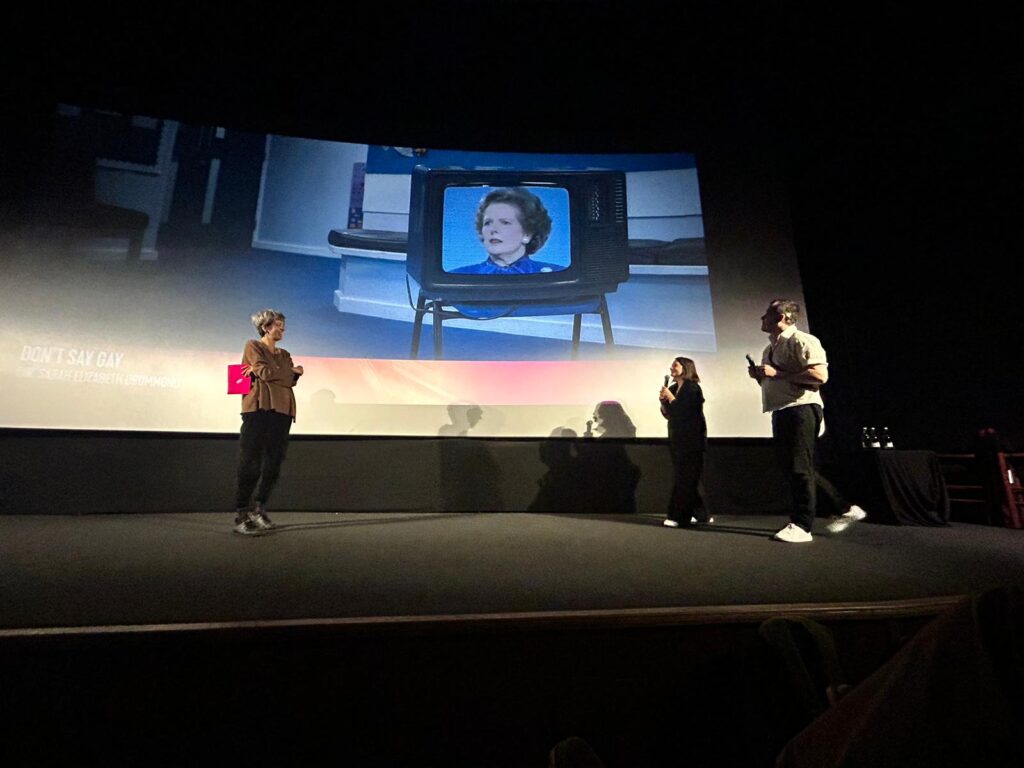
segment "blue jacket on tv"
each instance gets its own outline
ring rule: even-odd
[[[530,274],[554,272],[564,270],[565,266],[531,260],[528,256],[524,256],[506,267],[499,266],[489,258],[483,262],[454,269],[451,273],[462,274]]]

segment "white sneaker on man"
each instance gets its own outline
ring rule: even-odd
[[[864,520],[867,516],[867,512],[856,505],[852,505],[848,511],[842,515],[833,519],[826,528],[830,533],[840,533],[850,526],[852,523]]]
[[[810,542],[814,539],[811,534],[795,524],[791,523],[784,528],[775,533],[773,538],[777,540],[789,543],[803,543]]]
[[[668,527],[675,528],[679,528],[679,523],[671,518],[667,518],[663,520],[663,526]]]

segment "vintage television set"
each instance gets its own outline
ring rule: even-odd
[[[523,310],[612,293],[629,277],[629,265],[625,173],[611,170],[466,170],[417,166],[412,173],[406,273],[419,286],[421,299],[458,305],[485,304],[517,305]],[[494,190],[516,190],[543,201],[551,228],[541,249],[506,270],[488,260],[486,239],[479,229],[483,211],[480,203]],[[516,268],[531,261],[527,269]]]

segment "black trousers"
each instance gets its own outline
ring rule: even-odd
[[[286,454],[292,418],[288,415],[273,411],[243,412],[239,446],[239,461],[237,477],[236,509],[247,508],[253,500],[253,493],[255,489],[255,501],[266,503],[279,477],[281,466]]]
[[[789,477],[792,500],[791,522],[809,532],[812,530],[816,509],[816,494],[815,443],[822,418],[822,408],[816,403],[789,407],[772,412],[772,428],[777,460],[781,468]]]
[[[814,447],[823,412],[819,405],[790,407],[772,414],[773,433],[776,441],[776,449],[780,464],[790,477],[794,508],[791,521],[809,531],[817,509],[819,492],[825,499],[833,515],[842,515],[852,506],[828,479],[815,469],[815,456]],[[807,445],[811,453],[807,457]]]
[[[670,444],[674,475],[674,481],[668,509],[667,517],[683,525],[688,525],[692,516],[703,522],[707,520],[708,514],[705,509],[699,491],[699,485],[704,465],[704,449],[695,450]]]

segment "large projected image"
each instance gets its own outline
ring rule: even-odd
[[[306,371],[296,389],[298,434],[525,436],[664,436],[656,395],[672,358],[682,354],[696,359],[708,393],[709,427],[716,435],[715,409],[723,415],[721,434],[767,434],[732,331],[724,341],[716,328],[737,326],[731,302],[712,297],[716,251],[706,240],[695,156],[687,153],[602,155],[490,153],[377,146],[251,133],[64,105],[57,110],[53,140],[41,168],[28,222],[5,241],[6,278],[0,288],[8,332],[0,350],[0,370],[14,386],[0,407],[0,427],[231,432],[238,426],[238,395],[226,395],[226,365],[239,362],[244,342],[255,335],[248,316],[268,306],[288,316],[283,345]],[[757,351],[759,305],[753,305],[742,352]],[[602,419],[612,405],[625,418]],[[799,299],[798,280],[784,288]],[[734,416],[738,402],[750,417]]]

